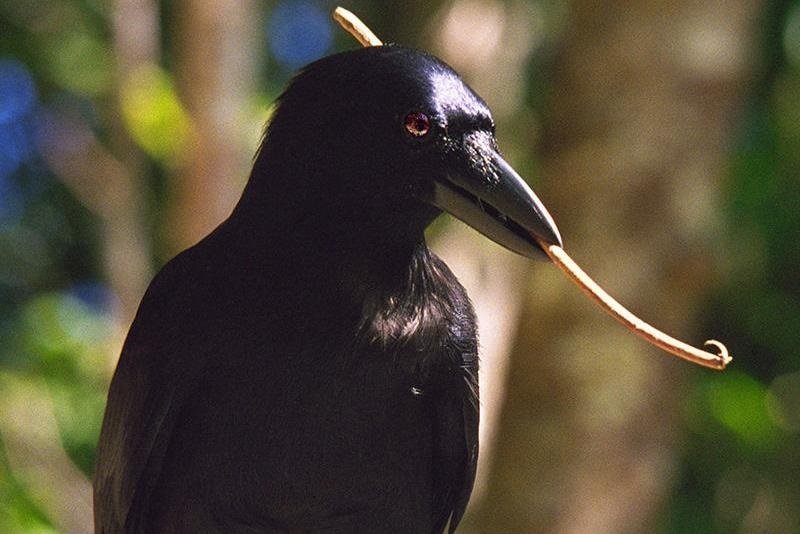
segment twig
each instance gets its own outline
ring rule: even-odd
[[[333,18],[347,31],[358,40],[361,45],[365,47],[372,46],[381,46],[383,43],[358,17],[351,12],[341,7],[337,7],[333,13]]]
[[[732,359],[729,355],[726,347],[721,342],[714,340],[708,340],[703,344],[715,346],[720,352],[716,354],[701,350],[678,340],[666,334],[640,319],[629,311],[613,298],[586,274],[563,249],[555,245],[546,246],[542,244],[550,259],[588,295],[594,300],[613,317],[633,332],[649,342],[674,355],[703,366],[722,371]]]

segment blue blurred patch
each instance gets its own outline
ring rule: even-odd
[[[22,211],[22,203],[23,199],[17,184],[13,182],[10,176],[0,173],[0,229],[2,225],[18,218]],[[3,165],[1,157],[0,159],[0,165]]]
[[[10,59],[0,59],[0,124],[12,122],[26,115],[33,109],[36,99],[35,84],[25,65]]]
[[[9,171],[0,162],[0,174],[13,172],[19,164],[27,160],[34,153],[34,144],[32,122],[28,116],[10,122],[4,123],[0,123],[0,160],[4,160],[13,166]]]
[[[36,89],[33,79],[24,65],[11,59],[0,59],[0,222],[5,222],[21,213],[22,203],[21,192],[11,177],[21,164],[30,159],[34,152],[34,142],[31,118],[36,102]]]
[[[111,308],[113,301],[112,293],[106,285],[99,282],[81,282],[73,285],[69,288],[68,293],[77,299],[95,313],[100,314],[107,313]]]
[[[19,188],[13,179],[13,175],[22,164],[30,159],[34,152],[34,143],[32,131],[32,126],[28,117],[23,117],[16,120],[0,124],[0,222],[6,222],[10,219],[15,219],[22,211],[22,196]]]
[[[267,24],[267,36],[270,48],[276,60],[288,68],[293,70],[321,57],[329,50],[332,40],[332,28],[331,21],[326,5],[325,9],[318,3],[300,0],[287,0],[278,3]]]

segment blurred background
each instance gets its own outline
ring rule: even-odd
[[[383,40],[428,49],[452,64],[491,105],[503,152],[535,188],[560,226],[567,249],[599,282],[639,315],[692,344],[711,337],[725,341],[736,359],[723,374],[668,357],[630,335],[601,313],[551,265],[516,258],[448,217],[438,220],[429,239],[468,287],[481,320],[483,421],[480,475],[462,532],[800,532],[800,1],[643,1],[469,0],[385,2],[341,1],[362,17]],[[330,21],[331,1],[291,0],[18,0],[0,3],[0,533],[88,532],[91,528],[91,473],[107,387],[125,334],[150,277],[176,252],[195,242],[225,217],[240,194],[274,98],[297,68],[323,55],[359,45]]]

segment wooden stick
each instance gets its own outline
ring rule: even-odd
[[[358,17],[348,10],[337,6],[333,13],[333,18],[349,33],[358,40],[361,45],[365,47],[372,46],[381,46],[383,43]]]
[[[633,332],[649,342],[674,355],[703,366],[722,371],[732,359],[724,345],[717,340],[707,340],[704,345],[710,345],[715,347],[720,351],[716,354],[701,350],[678,340],[653,327],[630,312],[612,297],[587,275],[562,248],[555,245],[547,246],[543,243],[542,246],[552,261],[588,295],[600,305],[609,314]]]

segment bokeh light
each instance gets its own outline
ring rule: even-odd
[[[34,149],[31,121],[31,116],[36,104],[36,89],[35,84],[27,68],[18,61],[0,58],[0,222],[18,216],[22,208],[19,189],[12,178],[13,173],[32,156]]]
[[[7,124],[21,118],[31,111],[35,103],[36,97],[35,85],[31,76],[26,67],[18,61],[6,59],[0,59],[0,124]]]
[[[114,297],[112,293],[107,285],[97,281],[84,281],[72,285],[68,292],[68,294],[76,298],[93,312],[99,315],[100,314],[108,313],[113,305]]]
[[[728,370],[714,381],[707,384],[706,391],[709,413],[720,423],[730,431],[747,446],[759,448],[773,445],[779,436],[776,428],[767,412],[766,393],[766,388],[752,377],[737,370]]]
[[[790,10],[786,19],[783,40],[783,44],[787,59],[796,69],[800,69],[800,4],[795,4]]]
[[[18,166],[29,158],[33,152],[33,142],[31,122],[27,116],[19,119],[0,124],[0,175],[5,175],[10,174],[15,171]]]
[[[172,79],[167,73],[153,65],[143,65],[131,74],[123,83],[121,94],[123,118],[130,134],[140,147],[152,157],[172,164],[176,163],[190,135],[190,121],[176,93]]]
[[[8,175],[2,173],[0,169],[0,224],[5,223],[19,215],[22,207],[22,201],[18,186],[12,181]]]
[[[86,32],[75,31],[60,37],[58,41],[53,43],[50,52],[50,74],[61,86],[77,93],[89,96],[101,95],[110,89],[113,78],[113,60],[110,49],[99,38]]]
[[[318,4],[313,2],[300,0],[281,1],[275,8],[268,22],[267,29],[267,36],[270,48],[275,58],[284,66],[292,70],[302,66],[309,62],[319,58],[329,50],[332,40],[331,20],[328,12]]]

